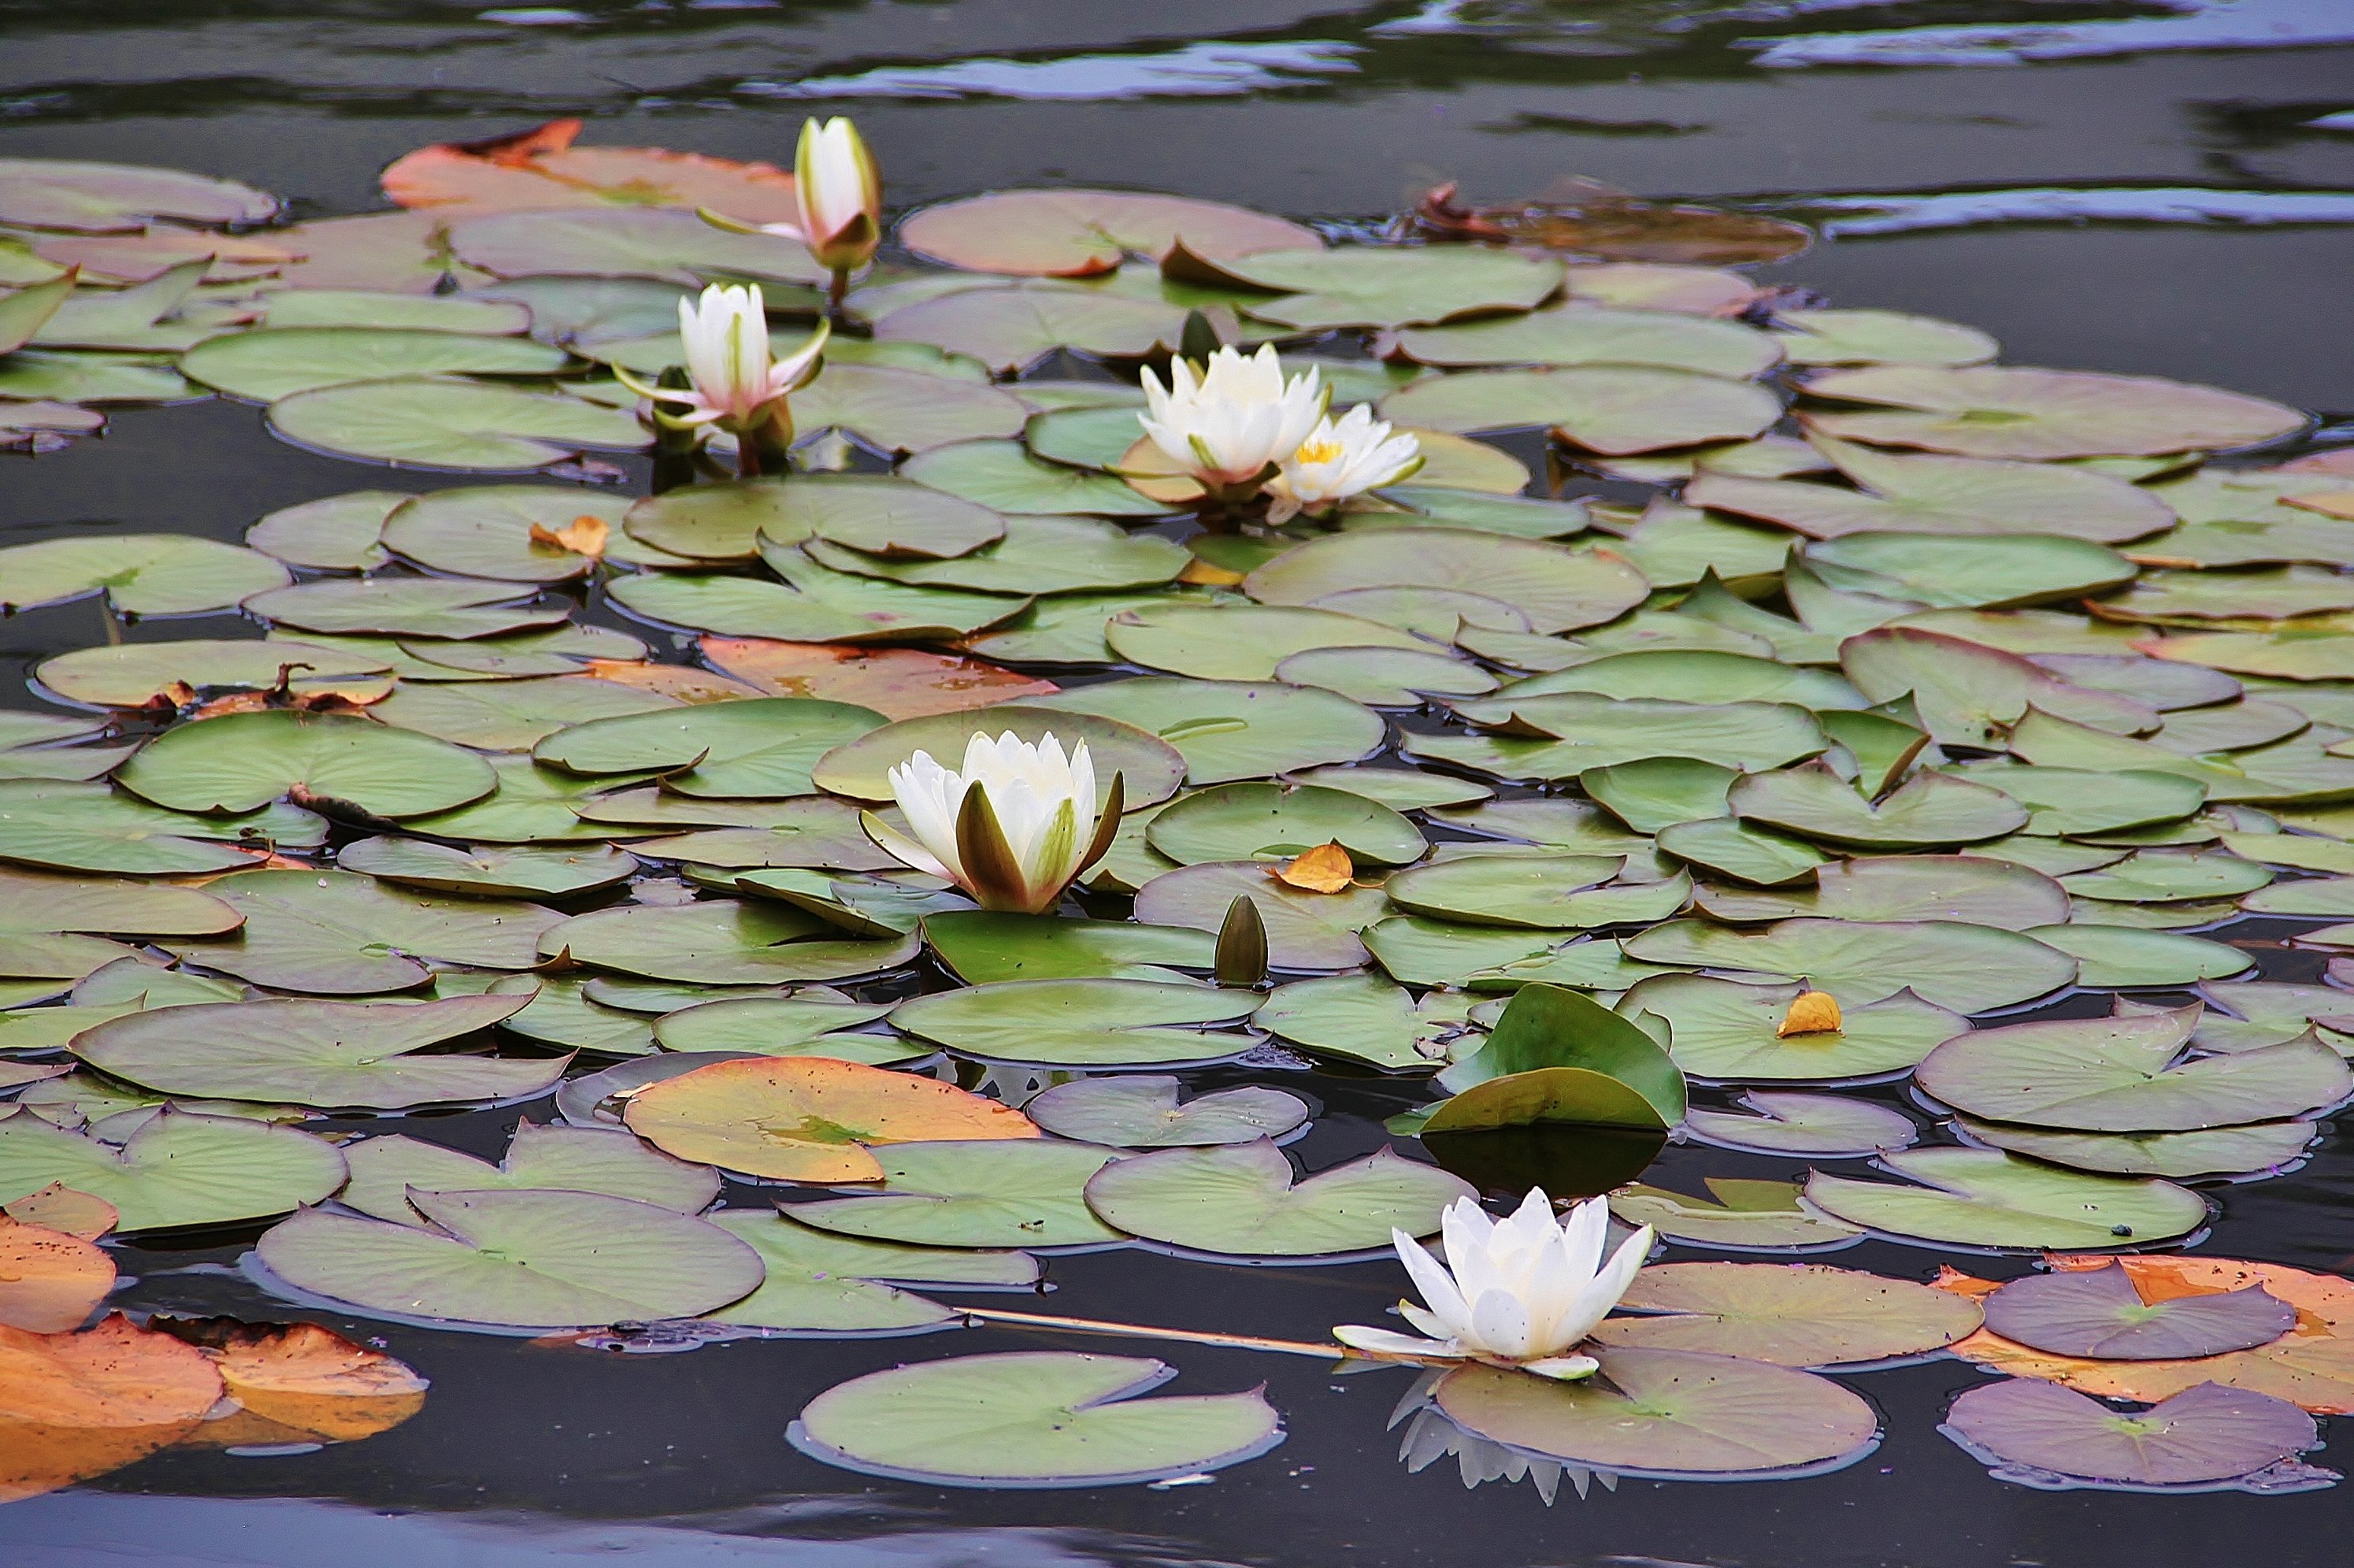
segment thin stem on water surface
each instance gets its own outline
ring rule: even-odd
[[[1051,1328],[1122,1337],[1155,1339],[1335,1360],[1350,1359],[1405,1364],[1450,1366],[1459,1364],[1459,1360],[1355,1349],[1332,1342],[1322,1343],[1158,1327],[990,1308],[959,1308],[966,1319],[1032,1327]]]

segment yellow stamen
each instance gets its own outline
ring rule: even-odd
[[[1336,440],[1304,442],[1296,451],[1294,461],[1305,464],[1320,464],[1336,461],[1343,455],[1343,447]]]

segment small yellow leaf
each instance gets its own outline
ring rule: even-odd
[[[1792,1001],[1776,1031],[1777,1037],[1785,1038],[1796,1035],[1837,1032],[1843,1027],[1839,1001],[1828,992],[1808,990],[1800,992]]]
[[[1346,849],[1336,841],[1307,851],[1297,858],[1274,869],[1271,874],[1288,885],[1310,892],[1331,894],[1341,892],[1350,886],[1355,871]]]
[[[536,523],[530,525],[530,538],[533,543],[553,546],[592,558],[601,557],[610,531],[608,524],[599,517],[584,513],[569,523],[553,530]]]
[[[1246,574],[1214,565],[1199,558],[1193,558],[1182,569],[1176,580],[1189,585],[1214,587],[1229,587],[1244,582]]]

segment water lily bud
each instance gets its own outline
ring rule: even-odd
[[[881,238],[881,191],[879,172],[868,149],[849,118],[836,117],[826,122],[806,121],[797,147],[795,168],[799,220],[795,232],[821,266],[840,276],[854,271],[869,262]],[[771,226],[772,233],[785,226]]]
[[[1072,881],[1108,851],[1119,821],[1123,780],[1115,773],[1106,806],[1098,812],[1092,760],[1084,741],[1066,755],[1051,732],[1034,746],[1009,731],[996,737],[976,732],[968,742],[960,769],[950,770],[921,749],[887,777],[913,835],[898,832],[868,812],[863,824],[877,845],[909,865],[955,883],[986,909],[1035,914],[1051,910]]]

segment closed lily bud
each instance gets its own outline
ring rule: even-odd
[[[825,122],[806,121],[797,147],[795,169],[799,224],[769,226],[769,232],[786,233],[801,240],[822,268],[843,276],[867,264],[881,238],[881,190],[879,172],[868,149],[849,118],[837,117]]]

